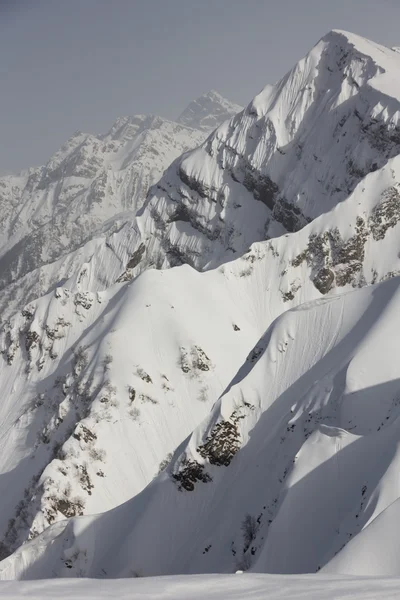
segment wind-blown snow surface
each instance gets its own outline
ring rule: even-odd
[[[72,580],[17,582],[1,582],[0,587],[0,596],[6,600],[18,600],[28,597],[32,600],[43,600],[47,598],[61,600],[73,598],[77,600],[99,600],[116,597],[122,600],[191,600],[242,600],[247,597],[256,600],[318,600],[322,598],[329,600],[375,600],[380,597],[389,600],[397,600],[400,596],[400,581],[396,579],[351,578],[313,577],[306,576],[298,577],[283,577],[247,574],[239,576],[197,576],[148,578],[144,579],[126,579],[115,581],[82,579]]]
[[[397,330],[399,309],[400,133],[399,54],[345,32],[331,32],[278,84],[265,88],[243,112],[216,130],[201,147],[178,158],[149,193],[139,212],[113,216],[85,243],[67,255],[29,272],[3,291],[15,302],[50,290],[4,321],[0,340],[4,363],[0,370],[1,406],[0,468],[2,473],[1,556],[16,552],[0,564],[0,578],[110,577],[247,570],[276,573],[326,572],[360,574],[400,574],[397,563],[398,461],[398,414],[400,403]],[[121,120],[110,133],[106,142],[130,132],[130,123]],[[164,272],[158,268],[190,263]]]

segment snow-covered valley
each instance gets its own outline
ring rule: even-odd
[[[397,516],[399,510],[400,322],[400,53],[346,32],[329,32],[278,84],[267,86],[242,110],[213,92],[191,103],[175,124],[155,117],[123,117],[103,136],[76,135],[42,168],[0,180],[2,214],[0,370],[0,428],[1,548],[0,579],[89,578],[130,578],[166,575],[210,574],[190,581],[186,598],[197,597],[196,582],[217,586],[216,573],[252,572],[234,579],[258,594],[258,584],[270,589],[270,597],[285,584],[289,599],[293,580],[252,574],[319,574],[296,582],[298,596],[318,594],[319,581],[332,582],[332,598],[347,594],[355,579],[334,580],[334,576],[400,576]],[[168,589],[155,583],[138,583],[137,597],[162,597]],[[375,582],[390,597],[394,580]],[[229,577],[216,597],[231,597]]]

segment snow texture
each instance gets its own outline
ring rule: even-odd
[[[345,578],[298,576],[287,577],[258,575],[224,575],[208,576],[162,577],[158,578],[112,580],[93,580],[89,579],[25,582],[1,582],[0,587],[1,597],[7,600],[19,600],[28,597],[32,600],[68,600],[72,597],[77,600],[100,600],[117,597],[121,600],[171,600],[241,600],[249,597],[255,600],[318,600],[322,598],[329,600],[375,600],[380,597],[389,600],[397,600],[400,596],[398,579]]]

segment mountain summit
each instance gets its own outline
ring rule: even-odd
[[[217,128],[221,124],[242,110],[242,107],[227,100],[213,89],[190,103],[181,114],[177,121],[185,126],[207,132]]]
[[[46,165],[15,176],[0,177],[0,310],[3,319],[29,300],[44,294],[59,281],[68,279],[82,263],[82,252],[86,255],[83,262],[90,261],[90,254],[93,250],[93,240],[99,240],[132,221],[144,202],[150,188],[174,159],[184,152],[199,145],[212,129],[234,114],[235,106],[215,93],[203,96],[209,100],[201,105],[201,129],[196,129],[195,115],[190,125],[174,122],[152,115],[137,115],[118,118],[106,134],[93,135],[77,132],[50,158]],[[58,261],[67,256],[62,266]],[[91,249],[82,249],[88,242]],[[122,270],[120,263],[117,267],[120,275]],[[114,271],[107,276],[114,277]],[[74,251],[80,256],[74,257]]]

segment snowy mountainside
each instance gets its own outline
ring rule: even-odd
[[[25,301],[43,295],[59,284],[79,280],[86,263],[90,264],[90,280],[85,283],[91,291],[103,290],[121,277],[130,280],[148,267],[162,268],[187,262],[198,269],[213,267],[242,255],[253,242],[285,234],[303,227],[319,215],[326,214],[346,200],[355,199],[366,186],[374,196],[373,182],[379,182],[379,174],[399,152],[399,91],[396,83],[400,62],[398,53],[348,33],[335,31],[325,36],[276,86],[267,86],[243,111],[221,126],[197,149],[184,154],[173,163],[158,183],[152,187],[137,219],[133,211],[104,222],[96,235],[93,231],[87,244],[55,261],[51,260],[37,266],[11,284],[0,293],[0,307],[5,317],[22,307]],[[110,144],[116,136],[129,137],[132,125],[123,119],[117,122],[105,139]],[[389,196],[399,183],[398,174],[395,169],[392,179],[386,176]],[[344,222],[338,226],[342,239],[351,237]],[[397,219],[393,201],[388,215],[377,215],[381,218]],[[363,201],[362,196],[358,217],[365,220]],[[36,242],[32,243],[29,261],[34,261]],[[9,254],[2,258],[7,274]],[[366,282],[375,281],[370,273],[364,276]],[[356,215],[352,216],[352,226],[356,228]],[[20,254],[11,252],[12,261]],[[208,105],[200,99],[195,105]],[[375,204],[380,202],[381,186]],[[27,261],[18,259],[24,269]],[[368,210],[374,210],[370,200]],[[376,180],[369,176],[378,173]]]
[[[26,522],[17,519],[17,532],[22,537],[68,515],[70,509],[55,510],[51,496],[60,479],[79,497],[83,494],[75,485],[76,478],[73,469],[60,476],[52,446],[76,444],[73,429],[86,422],[86,411],[95,412],[104,385],[110,386],[112,398],[128,398],[130,361],[136,361],[153,380],[153,371],[161,372],[158,350],[173,333],[167,354],[172,360],[171,369],[180,376],[171,383],[160,381],[161,389],[174,388],[173,396],[188,398],[189,404],[182,403],[182,419],[172,438],[167,429],[158,430],[159,449],[150,451],[153,459],[148,458],[146,442],[138,435],[135,447],[122,445],[123,454],[136,461],[124,486],[112,485],[111,492],[106,488],[112,479],[96,482],[96,491],[79,504],[79,512],[98,512],[117,505],[142,489],[156,473],[158,465],[199,422],[233,376],[240,357],[250,349],[274,319],[290,308],[333,293],[338,293],[394,277],[400,271],[397,239],[400,225],[398,185],[392,182],[400,178],[400,161],[396,157],[380,170],[372,173],[356,188],[351,197],[329,213],[322,215],[298,232],[252,246],[244,256],[217,269],[200,273],[187,266],[165,271],[150,270],[131,283],[122,282],[104,292],[86,291],[94,282],[94,273],[106,271],[116,279],[120,262],[106,262],[110,253],[114,258],[118,252],[107,247],[108,254],[102,254],[102,246],[96,249],[97,264],[84,263],[78,278],[28,306],[5,323],[1,342],[5,364],[0,372],[0,384],[10,398],[19,397],[18,416],[26,410],[22,406],[35,406],[37,393],[44,394],[43,418],[21,422],[6,403],[3,420],[11,419],[22,438],[46,439],[46,450],[21,481],[22,488],[13,491],[10,485],[10,513],[4,512],[4,523],[15,515],[15,497],[21,498],[26,488],[32,512]],[[92,381],[82,397],[73,390],[81,385],[73,374],[77,347],[87,347],[94,357],[95,364],[101,364],[103,355],[120,355],[119,345],[127,345],[108,327],[102,315],[117,315],[122,330],[143,332],[139,347],[132,350],[127,364],[124,356],[114,378],[114,366],[93,371],[91,362],[83,366],[82,381]],[[182,365],[178,359],[182,345],[190,358],[193,348],[201,347],[214,365],[207,382],[200,385],[201,378],[193,378],[194,387],[187,388],[182,382]],[[90,417],[89,430],[98,438],[99,454],[106,453],[101,471],[113,473],[117,458],[108,449],[116,431],[113,422],[106,427]],[[62,399],[59,381],[66,377],[70,380],[65,392],[79,405],[75,416],[60,438],[57,425]],[[222,310],[231,325],[211,328],[204,324]],[[14,447],[21,444],[6,437],[3,466],[11,453],[15,461]],[[30,501],[49,478],[57,483],[50,484],[39,505]],[[5,547],[13,549],[15,529],[3,529]],[[232,346],[228,361],[215,357],[224,343]],[[149,409],[155,413],[154,419],[175,418],[174,410],[166,417],[150,402]],[[180,345],[175,340],[186,328],[191,341]],[[153,419],[139,425],[149,440],[148,426],[155,427]],[[164,308],[155,307],[154,298],[170,298]],[[145,315],[159,314],[156,321],[143,318],[143,306]],[[160,405],[168,401],[168,395],[161,394]],[[82,461],[91,462],[89,455],[74,467],[79,469]],[[206,396],[209,400],[201,405],[196,401]],[[149,365],[143,365],[143,357],[148,354]],[[38,356],[31,358],[31,344]],[[92,336],[102,341],[93,345]],[[121,242],[121,233],[116,233],[115,239]],[[176,318],[169,329],[171,314]],[[60,331],[57,323],[66,324]],[[155,351],[156,365],[151,357]],[[117,384],[122,374],[123,384]]]
[[[392,159],[387,166],[367,176],[365,189],[360,185],[349,199],[329,213],[318,218],[298,232],[255,245],[242,257],[215,270],[199,273],[187,266],[165,271],[150,270],[131,283],[118,285],[105,292],[86,292],[85,288],[96,270],[89,262],[82,270],[79,279],[28,306],[5,324],[2,342],[4,359],[7,364],[0,372],[1,386],[22,399],[16,406],[18,414],[8,414],[9,405],[4,406],[4,417],[9,423],[5,440],[3,470],[9,470],[9,457],[18,464],[21,460],[15,453],[15,446],[21,447],[21,439],[36,439],[34,451],[26,447],[27,454],[32,455],[31,468],[19,477],[19,488],[8,487],[10,501],[3,515],[3,534],[4,554],[15,548],[26,536],[40,531],[48,524],[74,514],[98,512],[117,505],[142,489],[156,473],[158,465],[208,412],[209,408],[233,376],[235,367],[273,320],[290,307],[321,297],[328,292],[340,292],[391,277],[399,270],[397,239],[399,227],[396,212],[389,217],[387,192],[398,169],[398,159]],[[174,396],[184,394],[190,404],[181,403],[182,416],[176,429],[157,427],[157,448],[147,453],[147,444],[139,435],[134,446],[121,441],[132,437],[121,435],[113,421],[121,419],[121,397],[128,404],[130,361],[142,365],[146,355],[165,343],[164,336],[171,337],[162,323],[176,313],[177,297],[180,302],[179,318],[170,329],[179,335],[184,326],[180,316],[184,311],[191,342],[173,343],[166,353],[172,361]],[[182,346],[189,355],[196,346],[200,347],[215,365],[206,384],[196,377],[191,388],[182,387],[182,363],[178,363]],[[134,348],[128,362],[118,359],[119,369],[114,377],[115,360],[104,370],[103,355],[117,356],[126,345],[99,314],[117,314],[121,329],[134,332],[146,328],[138,348]],[[151,401],[143,410],[155,411],[154,418],[139,423],[145,439],[153,439],[147,431],[162,419],[176,418],[174,410],[166,417]],[[82,375],[76,376],[77,348],[87,348],[97,367],[84,363]],[[76,411],[60,428],[59,422],[64,393]],[[233,344],[228,354],[229,360],[215,358],[218,348],[236,341],[240,344],[236,351]],[[129,474],[122,466],[115,469],[118,459],[110,446],[129,458]],[[38,392],[40,418],[20,420],[20,414],[36,409]],[[154,298],[170,296],[165,312],[153,306]],[[97,441],[91,446],[92,439],[75,441],[83,425]],[[141,365],[151,379],[165,367]],[[148,315],[155,309],[159,316],[156,322],[143,319],[143,304]],[[80,471],[83,467],[95,490],[87,489]],[[68,469],[58,463],[57,453],[66,454]],[[217,316],[218,324],[208,328],[209,315]],[[120,472],[124,474],[125,485],[115,484]],[[168,403],[168,394],[162,393],[158,404]],[[196,403],[206,395],[209,399],[203,405]],[[160,380],[162,390],[172,384]],[[226,316],[220,323],[218,314],[222,310]],[[98,465],[107,478],[97,475]],[[389,200],[396,207],[395,193]],[[92,336],[102,342],[92,345]],[[117,290],[121,298],[114,306]],[[361,207],[364,221],[358,221]],[[22,504],[16,505],[15,498],[21,498]],[[149,357],[149,365],[153,365],[155,358]],[[107,415],[99,420],[96,413]],[[228,309],[234,300],[235,310]],[[68,343],[60,342],[67,335]],[[20,438],[15,440],[15,428]]]
[[[155,200],[151,192],[146,206],[140,211],[138,220],[133,213],[124,213],[105,222],[98,237],[56,261],[42,266],[7,287],[0,295],[0,307],[4,318],[27,301],[41,295],[59,284],[73,286],[78,285],[87,290],[101,291],[121,279],[130,280],[147,268],[159,268],[186,262],[198,268],[231,260],[246,251],[257,237],[251,224],[263,222],[261,214],[265,209],[264,204],[253,202],[235,223],[237,233],[230,229],[228,251],[225,243],[227,239],[221,228],[211,234],[207,229],[212,221],[207,214],[200,221],[193,211],[180,204],[166,203],[165,198]],[[323,294],[335,286],[358,285],[375,282],[399,272],[398,254],[395,229],[400,216],[399,205],[400,172],[398,155],[386,160],[380,169],[376,165],[370,173],[364,173],[347,198],[303,227],[302,234],[289,237],[290,248],[298,250],[280,271],[286,276],[280,284],[289,301],[303,282],[299,276],[300,270],[291,268],[306,260],[312,267],[312,279]],[[174,164],[156,187],[160,189],[174,169]],[[233,239],[239,240],[243,247],[235,251]],[[282,241],[273,241],[280,246]]]
[[[398,575],[398,538],[394,524],[397,512],[395,503],[398,499],[400,381],[398,365],[399,339],[391,333],[398,326],[400,277],[380,284],[304,304],[280,316],[258,341],[210,413],[175,453],[170,466],[132,500],[106,513],[58,522],[0,564],[0,578],[38,578],[58,576],[121,577],[182,573],[231,572],[240,569],[274,573],[314,572],[332,562],[332,571],[343,550],[378,528],[383,516],[393,520],[372,550],[382,557],[372,572],[379,575],[382,567],[385,574]],[[359,561],[356,574],[371,575],[370,564]]]
[[[353,198],[339,205],[332,214],[321,216],[299,232],[255,245],[244,256],[215,270],[199,273],[187,266],[165,271],[150,270],[127,286],[122,282],[104,292],[88,292],[96,272],[107,272],[115,281],[120,263],[109,261],[109,255],[118,256],[112,239],[121,244],[121,232],[108,237],[108,246],[95,248],[96,264],[84,263],[77,278],[25,308],[3,324],[2,347],[4,363],[0,375],[0,383],[11,403],[16,396],[20,399],[11,413],[9,403],[5,404],[3,420],[7,425],[3,453],[3,472],[9,471],[9,460],[18,465],[21,460],[14,446],[23,447],[22,440],[35,440],[33,450],[29,445],[24,449],[30,458],[30,469],[19,475],[17,488],[8,485],[9,509],[3,512],[3,542],[7,552],[28,535],[74,512],[98,512],[117,505],[141,490],[157,472],[157,466],[199,422],[233,376],[238,363],[275,318],[290,307],[319,297],[327,292],[327,283],[331,283],[331,292],[366,284],[366,278],[384,279],[393,275],[399,267],[398,249],[395,245],[399,227],[396,219],[383,223],[384,233],[375,240],[371,233],[377,225],[372,218],[365,220],[370,236],[355,222],[360,203],[365,211],[380,210],[387,198],[381,193],[392,181],[397,162],[393,159],[392,164],[370,175],[372,193],[355,190]],[[188,398],[180,406],[179,426],[159,429],[159,419],[176,419],[175,410],[165,412],[152,402],[138,409],[155,415],[139,424],[145,440],[153,439],[147,429],[156,427],[158,445],[147,452],[148,442],[135,434],[136,444],[122,442],[121,453],[129,458],[129,474],[119,467],[127,484],[116,486],[113,477],[118,459],[109,447],[121,448],[119,441],[132,438],[130,434],[121,435],[113,423],[121,418],[116,416],[106,425],[113,412],[123,414],[120,397],[129,405],[129,374],[136,362],[153,381],[154,371],[161,373],[158,349],[165,344],[165,335],[172,344],[166,353],[176,378],[166,374],[171,383],[160,380],[161,398],[150,397],[163,405],[170,400],[163,390],[173,387],[173,396]],[[108,478],[97,476],[98,462],[91,460],[90,447],[72,451],[78,458],[68,470],[58,464],[57,453],[81,445],[76,440],[82,423],[97,438],[95,455],[103,456],[100,469]],[[180,358],[182,346],[190,361],[193,348],[200,347],[214,365],[206,377],[195,377],[188,388]],[[133,340],[142,331],[138,348],[134,344],[126,364],[125,355],[105,368],[101,367],[104,355],[115,357],[127,344],[107,324],[114,315],[122,330],[132,331]],[[82,463],[96,483],[93,493],[79,483]],[[75,508],[61,502],[54,490],[66,488],[69,497],[77,499]],[[86,348],[87,359],[80,374],[75,374],[78,348]],[[187,329],[190,340],[180,345],[175,340]],[[216,358],[225,344],[232,346],[226,358]],[[169,301],[160,309],[154,299],[168,297]],[[14,499],[24,502],[31,509],[28,515]],[[209,314],[218,319],[218,324],[209,328]],[[154,312],[158,315],[156,321],[146,318]],[[168,330],[171,314],[176,319]],[[91,414],[106,414],[101,419]],[[220,310],[226,317],[219,321]],[[118,443],[110,443],[116,434]],[[111,391],[104,396],[104,386]],[[144,364],[147,352],[149,364]]]
[[[308,289],[310,284],[322,294],[378,282],[400,273],[399,247],[397,242],[400,217],[400,157],[388,160],[385,166],[367,175],[356,187],[350,196],[331,211],[318,217],[299,231],[272,239],[264,243],[255,243],[239,258],[232,262],[233,271],[245,278],[252,274],[255,262],[265,258],[273,275],[268,277],[268,291],[275,304],[275,296],[279,296],[284,303],[272,311],[275,316],[292,305],[313,298],[315,293]],[[138,225],[136,221],[126,222],[115,232],[102,239],[93,241],[78,252],[67,257],[71,262],[73,275],[63,283],[74,290],[76,286],[82,289],[97,291],[104,289],[116,281],[131,281],[145,268],[160,268],[164,263],[157,247],[157,239],[149,237],[142,242]],[[53,282],[64,267],[57,262],[43,269],[43,279],[53,270]],[[188,247],[195,242],[195,238],[180,230],[181,238]],[[228,271],[231,263],[228,261],[220,267]],[[38,280],[37,274],[33,273],[33,282]]]
[[[139,492],[156,474],[169,455],[205,416],[245,357],[247,348],[258,338],[257,322],[234,297],[222,274],[212,273],[216,285],[204,286],[202,276],[189,267],[165,272],[150,270],[132,284],[117,284],[104,293],[71,292],[63,287],[32,303],[6,323],[1,341],[3,358],[0,379],[5,399],[0,409],[2,426],[0,467],[4,484],[0,522],[3,556],[54,521],[76,514],[98,512],[114,507]]]

